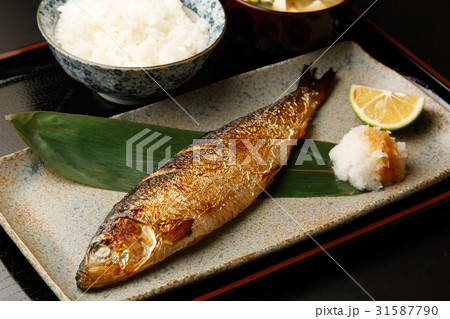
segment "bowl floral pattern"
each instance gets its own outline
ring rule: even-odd
[[[60,14],[57,8],[68,0],[43,0],[38,10],[38,25],[41,32],[46,39],[57,61],[68,75],[104,96],[108,96],[111,101],[122,102],[144,99],[157,92],[174,89],[186,82],[196,74],[209,56],[213,48],[220,40],[225,30],[225,15],[224,10],[219,0],[180,0],[183,4],[209,23],[210,28],[209,33],[210,38],[207,49],[192,57],[176,62],[163,65],[148,67],[121,67],[101,64],[79,58],[60,48],[56,43],[54,39],[55,28]]]

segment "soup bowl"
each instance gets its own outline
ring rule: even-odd
[[[242,0],[224,0],[228,8],[230,25],[236,34],[245,42],[262,51],[272,53],[297,53],[310,51],[321,47],[330,43],[339,36],[343,30],[347,20],[351,13],[351,8],[353,0],[345,0],[335,5],[321,10],[305,12],[287,12],[277,11],[246,2]]]

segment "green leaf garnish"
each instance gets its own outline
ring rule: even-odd
[[[204,134],[204,132],[186,130],[114,119],[81,115],[39,111],[34,112],[10,114],[6,118],[14,127],[20,136],[43,161],[61,175],[80,183],[104,189],[127,192],[141,181],[153,167],[145,167],[148,162],[157,164],[167,158],[166,147],[157,148],[143,161],[136,146],[129,150],[127,159],[127,141],[146,129],[150,132],[135,142],[134,146],[156,132],[157,137],[166,136],[168,141],[163,145],[170,145],[170,157]],[[294,148],[287,164],[276,177],[276,181],[267,190],[273,197],[301,197],[346,195],[362,193],[349,184],[336,179],[328,153],[335,144],[326,142],[314,141],[322,160],[316,158],[318,153],[307,147],[302,150],[303,142]],[[160,138],[145,144],[147,149]]]

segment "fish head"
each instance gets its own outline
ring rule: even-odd
[[[133,219],[120,217],[100,228],[91,241],[83,260],[78,270],[76,277],[77,286],[81,289],[86,289],[100,287],[119,281],[123,280],[140,271],[145,264],[149,259],[156,245],[156,239],[153,231],[151,227]]]

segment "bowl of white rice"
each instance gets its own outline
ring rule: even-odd
[[[225,32],[225,12],[219,0],[43,0],[39,6],[37,18],[39,29],[47,41],[57,61],[68,75],[95,91],[105,98],[116,103],[129,104],[140,103],[155,93],[173,90],[193,77],[202,66]]]

